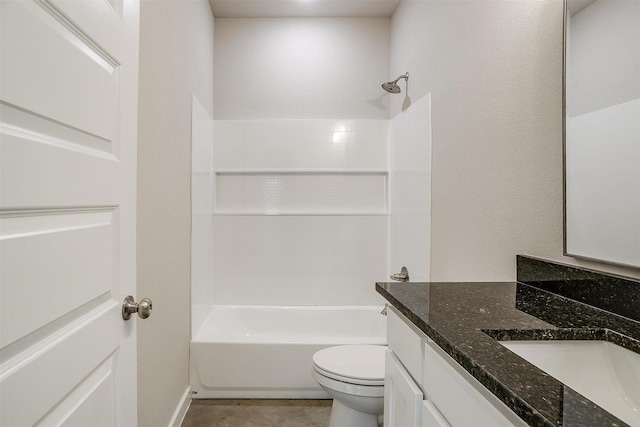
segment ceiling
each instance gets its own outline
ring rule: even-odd
[[[266,17],[270,18],[281,17],[391,17],[400,0],[209,0],[215,18],[247,18]]]

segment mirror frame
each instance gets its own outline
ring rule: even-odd
[[[563,0],[563,14],[562,61],[562,174],[563,196],[563,255],[568,256],[577,257],[575,255],[568,253],[567,246],[567,174],[566,143],[566,92],[567,64],[567,38],[568,4],[568,0]]]

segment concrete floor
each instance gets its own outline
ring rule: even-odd
[[[328,426],[332,400],[270,400],[266,399],[246,400],[219,400],[193,400],[181,426],[186,427],[310,427],[314,426],[323,427]]]

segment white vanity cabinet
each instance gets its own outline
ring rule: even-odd
[[[448,355],[441,348],[394,308],[390,307],[387,318],[387,336],[389,347],[386,358],[384,427],[523,427],[528,425]]]
[[[426,340],[426,335],[411,323],[400,313],[391,306],[387,314],[387,341],[389,346],[386,355],[385,371],[384,422],[384,427],[418,427],[422,425],[422,403],[424,399],[423,391],[421,387],[422,377],[424,344]]]

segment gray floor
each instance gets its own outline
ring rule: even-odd
[[[193,400],[181,426],[186,427],[302,427],[313,426],[326,427],[328,424],[332,402],[331,400],[275,400],[259,399],[257,400]]]

